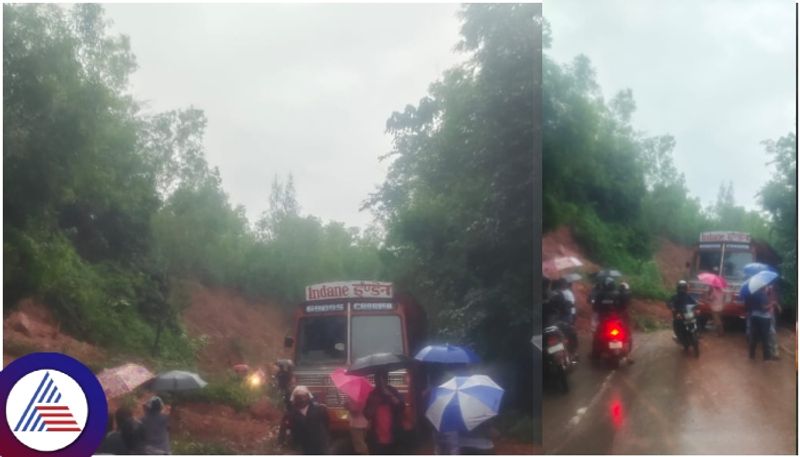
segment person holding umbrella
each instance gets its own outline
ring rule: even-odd
[[[397,453],[398,438],[401,432],[403,410],[405,406],[401,394],[393,387],[389,383],[387,370],[376,371],[374,375],[375,383],[375,389],[368,395],[364,411],[364,415],[370,422],[369,439],[372,449],[372,454],[392,455]]]
[[[372,386],[367,379],[361,376],[347,375],[344,369],[339,368],[330,375],[331,379],[338,390],[345,395],[344,407],[348,412],[349,416],[351,440],[355,454],[362,455],[368,454],[369,450],[366,442],[366,438],[369,426],[369,422],[364,415],[363,411],[367,397],[373,390]]]
[[[727,282],[720,276],[710,273],[700,273],[697,278],[708,286],[704,299],[709,305],[714,323],[715,330],[718,336],[723,336],[724,329],[721,315],[724,307],[724,290],[727,286]]]
[[[145,414],[141,422],[141,433],[145,455],[170,455],[171,451],[169,435],[169,416],[161,413],[164,408],[164,404],[160,397],[154,395],[145,406]]]
[[[749,316],[750,337],[749,344],[749,357],[755,360],[755,352],[758,342],[762,343],[764,361],[773,360],[770,348],[770,331],[773,315],[768,294],[767,287],[778,277],[777,273],[770,271],[761,271],[744,283],[739,294],[744,298],[746,310]]]

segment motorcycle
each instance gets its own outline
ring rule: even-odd
[[[613,367],[617,367],[622,359],[625,359],[631,351],[631,332],[621,315],[615,312],[608,312],[600,315],[594,332],[592,346],[592,359],[603,359],[609,361]]]
[[[566,393],[569,388],[567,376],[573,365],[573,359],[566,336],[558,325],[552,325],[544,328],[544,340],[543,363],[546,376],[561,392]]]
[[[677,321],[676,330],[678,334],[676,336],[679,344],[683,346],[685,352],[688,352],[689,347],[693,348],[695,357],[699,357],[699,334],[698,318],[695,305],[686,305],[683,312],[677,311],[673,311],[673,319]]]

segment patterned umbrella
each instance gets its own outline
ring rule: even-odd
[[[426,416],[439,432],[457,431],[464,432],[470,431],[487,420],[497,415],[504,390],[486,375],[474,375],[469,377],[458,376],[436,388],[433,392],[426,412]]]
[[[102,386],[107,398],[115,398],[131,392],[141,385],[153,378],[155,375],[143,366],[131,363],[117,367],[103,370],[97,377]]]
[[[749,278],[762,271],[770,271],[775,272],[775,270],[772,266],[765,264],[757,262],[753,262],[748,264],[743,267],[743,272],[746,278]]]
[[[771,271],[761,271],[750,278],[743,284],[740,290],[740,295],[743,299],[757,292],[776,280],[780,276],[776,273]]]
[[[431,345],[427,346],[418,352],[415,359],[425,363],[456,364],[469,364],[480,363],[480,357],[468,348],[447,344],[443,345]]]
[[[583,264],[578,258],[570,256],[565,257],[559,257],[547,260],[542,263],[542,269],[543,275],[549,279],[555,279],[559,276],[561,271],[576,267],[582,266]]]

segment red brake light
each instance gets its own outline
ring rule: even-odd
[[[611,323],[607,328],[607,334],[609,338],[618,339],[624,339],[624,332],[621,326],[617,323]]]

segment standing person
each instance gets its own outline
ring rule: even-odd
[[[571,325],[574,325],[576,314],[576,301],[572,287],[572,282],[565,278],[562,278],[557,281],[560,294],[561,294],[567,304],[567,314],[563,319]]]
[[[375,388],[370,394],[365,405],[364,413],[370,424],[370,431],[369,436],[373,454],[393,454],[397,452],[398,439],[402,422],[402,415],[404,408],[403,398],[395,388],[389,385],[387,371],[382,371],[374,374]]]
[[[123,420],[114,420],[114,416],[119,416],[123,408],[124,407],[119,407],[114,415],[108,414],[108,425],[106,437],[105,437],[97,450],[97,455],[127,455],[132,453],[122,438],[122,433],[120,430],[120,425]],[[115,421],[117,425],[116,430],[114,426]]]
[[[363,410],[363,405],[358,404],[349,398],[346,398],[344,405],[349,414],[349,420],[350,432],[353,448],[356,455],[365,455],[370,454],[366,442],[366,438],[369,426],[369,422],[364,415]]]
[[[712,315],[715,330],[718,336],[722,336],[724,333],[724,328],[721,315],[724,307],[724,293],[722,289],[714,286],[709,286],[709,288],[706,295]]]
[[[769,340],[770,338],[770,330],[773,314],[770,308],[768,297],[764,288],[748,295],[745,301],[745,307],[748,313],[750,326],[749,347],[749,355],[750,359],[755,359],[755,351],[759,341],[762,345],[763,353],[763,360],[767,361],[772,359]]]
[[[153,396],[147,404],[145,409],[145,413],[141,423],[142,437],[145,455],[167,455],[171,454],[169,434],[169,416],[161,413],[164,408],[164,402],[157,396]]]
[[[315,402],[309,390],[304,386],[296,386],[292,392],[291,399],[292,406],[287,418],[288,425],[291,435],[293,445],[299,448],[304,455],[324,455],[329,453],[329,419],[327,409],[324,405]]]

